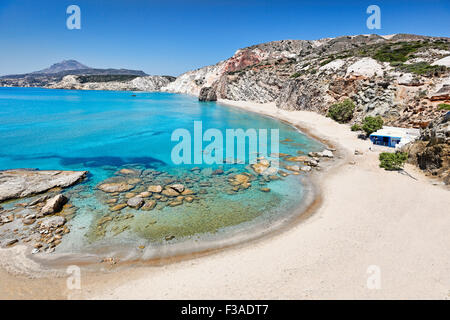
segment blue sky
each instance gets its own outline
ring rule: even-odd
[[[332,1],[318,0],[313,1],[265,0],[103,0],[0,0],[0,74],[22,73],[38,70],[65,59],[75,59],[89,66],[102,68],[111,67],[143,70],[149,74],[164,74],[177,75],[188,70],[214,63],[232,56],[236,49],[263,42],[286,39],[315,39],[345,35],[376,33],[380,34],[409,33],[439,36],[450,36],[450,0],[363,1],[339,0]],[[66,7],[76,3],[81,9],[81,30],[67,30],[66,25]],[[371,3],[381,7],[381,30],[369,30],[366,26],[366,9]]]

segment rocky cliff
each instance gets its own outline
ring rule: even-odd
[[[416,165],[429,174],[443,179],[445,184],[450,185],[450,112],[449,112],[431,122],[427,128],[421,130],[421,135],[420,140],[405,146],[403,151],[409,152],[409,162]]]
[[[287,40],[265,43],[238,50],[231,58],[209,66],[183,74],[160,90],[172,92],[185,93],[199,96],[202,89],[210,95],[222,99],[253,101],[261,103],[274,102],[279,108],[291,110],[310,110],[325,114],[330,105],[348,98],[352,99],[357,106],[354,123],[366,115],[381,115],[387,124],[412,127],[426,127],[431,121],[445,113],[437,106],[450,100],[450,39],[402,34],[388,36],[369,35],[349,36],[311,41],[303,40]]]

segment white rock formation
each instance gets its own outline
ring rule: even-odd
[[[328,70],[335,71],[340,69],[345,65],[345,61],[341,59],[336,59],[323,66],[318,69],[321,70]]]
[[[181,93],[193,95],[198,96],[202,87],[208,87],[212,85],[222,74],[226,63],[222,61],[215,65],[210,66],[187,72],[181,75],[174,81],[161,88],[161,91],[168,92]]]
[[[432,65],[434,66],[437,65],[445,66],[450,68],[450,56],[446,56],[448,57],[445,57],[436,61],[431,64]]]
[[[362,76],[366,77],[381,76],[383,75],[383,66],[375,60],[371,58],[367,57],[366,57],[359,60],[350,66],[347,70],[346,76]]]

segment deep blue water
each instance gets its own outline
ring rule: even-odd
[[[157,93],[102,91],[53,90],[37,88],[0,88],[0,169],[25,168],[74,170],[86,170],[90,172],[89,179],[80,186],[68,190],[72,202],[78,210],[70,222],[74,232],[70,233],[70,247],[73,251],[80,247],[79,243],[96,243],[122,237],[122,241],[145,243],[161,241],[165,235],[174,235],[181,240],[202,233],[212,233],[266,215],[273,218],[279,212],[295,207],[302,198],[302,186],[297,175],[266,183],[272,192],[266,193],[259,190],[263,183],[254,182],[250,189],[231,195],[226,193],[227,183],[226,176],[211,176],[211,171],[219,166],[201,165],[200,180],[191,183],[192,189],[198,189],[197,183],[208,181],[212,184],[200,201],[176,207],[158,206],[154,211],[142,212],[128,208],[121,211],[134,213],[134,219],[128,219],[128,229],[116,236],[108,228],[104,234],[92,236],[96,220],[110,213],[104,199],[108,196],[94,188],[102,181],[115,175],[119,168],[137,168],[141,170],[158,170],[171,178],[187,179],[192,176],[191,171],[192,166],[174,165],[171,159],[171,152],[176,143],[171,141],[171,133],[178,128],[184,128],[192,133],[194,121],[202,121],[204,131],[210,128],[219,129],[225,135],[225,129],[279,129],[279,139],[289,141],[280,144],[280,152],[293,155],[297,153],[322,150],[322,145],[302,134],[290,126],[269,118],[213,103],[199,103],[196,98],[184,95],[165,93]],[[245,164],[223,166],[225,171],[231,169],[236,173],[250,171]],[[151,220],[153,227],[143,228]],[[61,248],[69,248],[62,241]]]

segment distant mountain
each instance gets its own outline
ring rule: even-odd
[[[115,69],[110,68],[106,69],[92,68],[85,65],[75,60],[65,60],[54,64],[48,68],[42,70],[24,74],[16,74],[1,76],[0,79],[0,86],[26,86],[39,87],[44,86],[61,81],[64,76],[69,75],[122,75],[143,76],[147,76],[147,74],[141,70]]]
[[[64,60],[62,61],[54,64],[48,68],[38,71],[30,73],[33,74],[52,74],[70,70],[90,69],[88,66],[84,65],[79,62],[75,60]]]
[[[22,74],[14,74],[2,76],[0,78],[1,79],[35,78],[55,77],[61,79],[66,75],[72,74],[77,75],[127,75],[146,76],[147,74],[141,70],[119,69],[107,68],[109,69],[92,68],[85,65],[75,60],[65,60],[54,64],[48,68],[38,71]]]

